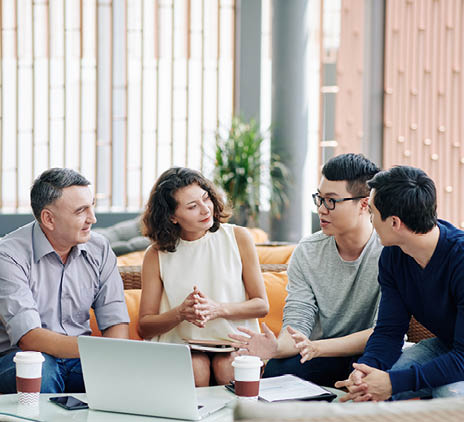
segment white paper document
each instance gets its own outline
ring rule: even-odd
[[[329,394],[329,392],[315,384],[292,375],[284,375],[279,377],[265,378],[261,379],[260,382],[259,397],[264,400],[270,402],[274,401],[306,399]]]
[[[192,344],[189,344],[190,349],[193,350],[201,351],[218,353],[225,352],[233,352],[237,350],[237,349],[231,346],[220,346],[222,347],[216,346],[208,346]]]

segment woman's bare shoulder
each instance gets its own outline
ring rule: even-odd
[[[244,243],[253,243],[253,241],[252,237],[250,233],[245,227],[239,226],[234,226],[234,234],[237,241],[237,242]]]
[[[145,252],[143,260],[143,264],[147,263],[153,263],[154,261],[157,262],[158,260],[158,253],[159,251],[154,244],[149,245],[145,251]]]

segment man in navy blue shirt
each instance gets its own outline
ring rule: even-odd
[[[436,190],[433,181],[420,169],[404,166],[399,166],[377,174],[368,184],[372,188],[369,202],[373,224],[384,246],[379,262],[379,281],[381,288],[381,299],[377,324],[367,344],[365,351],[347,380],[336,383],[336,387],[347,387],[349,392],[341,401],[352,400],[356,401],[398,399],[417,397],[446,397],[464,394],[464,232],[445,221],[437,220],[436,209]],[[438,337],[420,342],[402,351],[403,340],[412,315]]]

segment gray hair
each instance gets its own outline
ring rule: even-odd
[[[40,218],[41,212],[47,205],[51,204],[62,196],[63,189],[72,186],[87,186],[91,183],[83,176],[74,170],[67,168],[52,168],[45,171],[39,176],[35,180],[32,186],[30,195],[31,201],[31,205],[35,218],[40,222]]]

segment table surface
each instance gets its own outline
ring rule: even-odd
[[[65,420],[70,420],[74,422],[133,422],[146,422],[150,420],[165,421],[174,421],[178,419],[171,419],[115,413],[99,411],[89,409],[75,410],[67,410],[49,401],[49,397],[64,395],[71,395],[86,402],[86,394],[40,394],[39,406],[28,406],[18,404],[17,394],[0,395],[0,421],[14,420],[8,419],[2,415],[2,412],[34,420],[46,422],[61,422]],[[233,420],[233,406],[234,400],[224,408],[201,420],[206,422],[221,421],[227,422]],[[225,394],[235,397],[232,393],[228,392],[223,386],[204,387],[202,390],[208,389],[208,395],[221,396]]]
[[[151,420],[162,421],[174,421],[179,419],[172,419],[107,412],[88,409],[76,410],[67,410],[49,401],[49,397],[56,396],[71,395],[86,402],[86,394],[40,394],[39,406],[33,406],[19,405],[16,394],[0,395],[0,422],[13,420],[18,421],[20,419],[7,419],[1,412],[33,420],[47,422],[61,422],[64,420],[71,420],[74,422],[146,422]],[[202,422],[213,422],[217,421],[226,422],[233,422],[233,411],[235,400],[233,400],[224,408],[203,419]],[[222,398],[225,394],[235,399],[235,395],[224,388],[224,386],[203,387],[200,393]],[[334,388],[330,388],[324,387],[335,393],[338,397],[333,401],[338,401],[339,397],[345,393]]]

